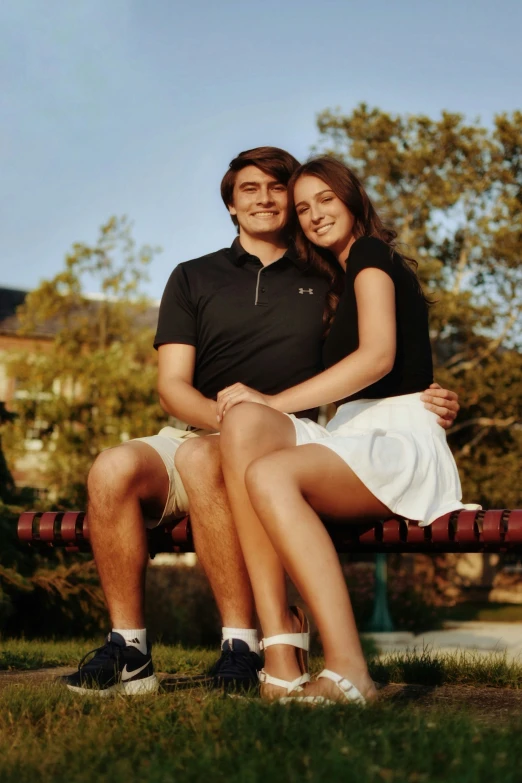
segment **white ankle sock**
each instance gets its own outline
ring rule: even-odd
[[[142,654],[146,654],[147,650],[147,644],[146,629],[119,629],[113,628],[112,631],[121,635],[125,640],[127,646],[135,646]]]
[[[257,629],[248,629],[240,628],[222,627],[222,643],[228,639],[239,639],[247,643],[251,651],[259,655],[260,651]]]

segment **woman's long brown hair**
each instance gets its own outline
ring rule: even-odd
[[[295,208],[294,193],[295,185],[299,178],[306,175],[315,176],[322,180],[348,208],[354,217],[353,233],[356,239],[365,236],[377,237],[390,246],[390,254],[396,252],[397,233],[392,229],[385,226],[355,173],[344,164],[332,157],[321,156],[312,159],[300,166],[292,175],[288,184],[288,192],[293,232],[299,256],[316,272],[330,280],[330,289],[327,296],[323,322],[326,335],[329,331],[344,285],[345,273],[331,252],[316,246],[308,240],[300,226]],[[424,297],[416,272],[418,265],[414,259],[397,253],[396,257],[408,270],[414,276],[422,296]]]

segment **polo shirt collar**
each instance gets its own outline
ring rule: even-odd
[[[242,246],[238,237],[236,237],[230,249],[230,257],[233,263],[237,266],[241,266],[250,258],[258,258],[248,253]],[[296,249],[293,243],[291,243],[289,248],[285,252],[282,257],[291,261],[296,267],[303,268],[303,263],[299,257]]]

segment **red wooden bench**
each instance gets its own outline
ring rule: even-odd
[[[449,513],[435,520],[431,526],[422,528],[399,517],[377,522],[359,521],[344,522],[326,525],[338,552],[376,553],[485,552],[522,553],[522,510],[504,510],[460,511]],[[28,511],[21,514],[18,523],[18,539],[29,544],[62,547],[71,552],[90,551],[88,520],[84,512],[74,511],[59,512],[55,511],[43,512]],[[152,557],[161,552],[194,552],[189,516],[178,521],[148,531],[149,552]]]

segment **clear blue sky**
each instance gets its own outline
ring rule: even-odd
[[[137,240],[162,245],[163,253],[155,259],[147,292],[159,298],[172,268],[179,262],[230,244],[235,232],[219,197],[219,181],[233,155],[246,148],[264,144],[283,146],[302,159],[318,139],[314,116],[323,109],[339,107],[348,114],[361,100],[390,112],[426,113],[436,118],[444,108],[490,123],[494,113],[522,108],[521,0],[373,0],[265,0],[261,3],[233,0],[4,0],[0,9],[0,285],[30,288],[59,271],[71,242],[94,240],[98,226],[112,214],[126,214],[134,220]]]

